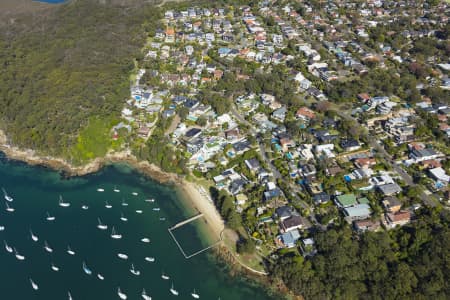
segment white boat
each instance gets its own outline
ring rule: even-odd
[[[104,192],[104,189],[103,188],[99,188],[98,187],[97,192]]]
[[[125,222],[129,220],[125,217],[124,216],[122,212],[121,215],[120,219]]]
[[[146,294],[146,292],[144,288],[141,294],[142,298],[145,300],[151,300],[152,298]]]
[[[118,253],[118,257],[124,260],[128,259],[128,256],[127,255],[122,253]]]
[[[111,238],[116,239],[121,239],[122,237],[122,235],[117,233],[116,232],[114,226],[112,229]]]
[[[7,201],[12,202],[14,199],[10,196],[9,196],[4,188],[2,188],[2,190],[4,194],[4,199]]]
[[[88,275],[92,275],[92,271],[88,268],[85,262],[83,260],[82,267],[84,272]]]
[[[30,278],[29,279],[29,280],[33,289],[36,290],[40,289],[39,288],[37,284]]]
[[[123,198],[122,201],[121,205],[124,206],[128,206],[128,204]]]
[[[68,254],[71,255],[75,255],[75,252],[69,247],[71,246],[68,246],[67,251]]]
[[[124,300],[127,299],[127,295],[122,292],[119,286],[117,292],[117,293],[120,299]]]
[[[173,295],[178,296],[179,295],[178,291],[174,289],[173,282],[170,289],[170,291]]]
[[[4,231],[5,230],[5,226],[0,226],[0,231]]]
[[[161,221],[165,221],[167,219],[164,217],[160,217],[159,220]]]
[[[101,230],[105,230],[109,227],[108,226],[102,223],[99,217],[98,219],[98,223],[97,228],[99,228]]]
[[[154,209],[153,207],[153,211],[160,211],[160,208],[159,207],[155,207]]]
[[[132,263],[130,271],[133,275],[139,276],[140,275],[140,271],[135,269],[134,267],[134,263],[133,265]]]
[[[154,203],[155,201],[155,199],[153,198],[149,199],[146,199],[145,201],[150,203]]]
[[[146,243],[150,243],[150,239],[148,238],[143,238],[142,237],[141,242]]]
[[[38,241],[38,237],[37,236],[33,234],[32,230],[30,228],[30,231],[31,237],[34,242],[37,242]]]
[[[137,196],[138,196],[138,193],[136,192],[132,192],[132,195]]]
[[[98,272],[97,276],[99,280],[104,280],[104,276],[99,273]]]
[[[114,192],[119,193],[120,191],[120,189],[117,189],[116,185],[113,190]]]
[[[51,269],[56,272],[60,271],[59,270],[59,267],[55,266],[52,262],[51,264]]]
[[[136,210],[136,213],[141,214],[144,212],[141,210]]]
[[[68,300],[73,300],[72,296],[71,295],[70,291],[68,291]]]
[[[198,293],[197,295],[195,288],[194,290],[191,294],[192,297],[196,299],[199,299],[200,297]]]
[[[87,210],[89,207],[86,205],[82,205],[82,207],[80,207],[84,210]]]
[[[6,206],[6,211],[10,212],[14,212],[15,210],[15,209],[9,206],[7,202],[5,202]]]
[[[6,241],[4,241],[5,248],[7,252],[12,253],[13,252],[13,248],[8,245]]]
[[[14,248],[13,247],[15,255],[18,260],[25,260],[25,257],[24,256],[19,254],[17,250]]]
[[[112,205],[109,204],[107,200],[105,202],[105,207],[109,209],[110,208],[112,208]]]
[[[165,280],[169,280],[171,278],[169,276],[165,275],[164,271],[161,276],[161,278]]]
[[[155,260],[155,258],[153,257],[145,257],[145,260],[149,262],[154,262]]]
[[[64,202],[64,201],[61,195],[60,194],[59,202],[60,203],[58,203],[60,207],[69,207],[70,205],[70,203],[68,202]]]
[[[55,219],[55,217],[50,215],[47,211],[47,215],[46,220],[49,221],[54,221]]]
[[[53,251],[54,250],[50,247],[49,246],[46,240],[44,243],[44,248],[47,252],[52,253]]]

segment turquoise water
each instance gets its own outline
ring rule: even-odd
[[[262,289],[238,278],[232,278],[215,263],[207,252],[186,260],[179,251],[166,228],[195,213],[184,207],[174,189],[149,180],[125,166],[111,166],[96,174],[68,180],[62,178],[58,173],[44,168],[28,166],[22,163],[8,161],[0,154],[0,184],[14,200],[10,205],[16,211],[8,213],[5,208],[6,201],[0,201],[0,225],[6,228],[0,232],[0,257],[1,299],[68,299],[68,290],[74,299],[118,299],[117,290],[118,286],[131,299],[141,299],[140,294],[143,287],[153,299],[193,299],[190,295],[194,287],[202,299],[272,299]],[[191,253],[210,243],[200,236],[194,225],[188,225],[174,231],[185,251]],[[3,240],[25,257],[23,261],[18,260],[13,254],[6,251]],[[119,241],[110,237],[112,225],[123,237]],[[71,207],[63,208],[58,205],[59,194]],[[109,229],[104,231],[97,228],[98,216]],[[83,260],[92,271],[92,275],[84,274],[82,267]],[[172,283],[179,293],[178,297],[171,295],[169,290]],[[139,277],[130,273],[131,262],[140,273]],[[128,260],[122,260],[117,257],[118,252],[128,254]],[[40,287],[37,291],[31,288],[29,277]],[[47,211],[56,219],[52,222],[45,220]],[[44,250],[44,240],[53,250],[52,254]],[[66,252],[68,244],[76,253],[73,257]],[[31,239],[30,228],[39,239],[36,243]],[[145,261],[144,257],[155,257],[154,263]],[[50,268],[52,263],[60,269],[57,273]],[[140,240],[145,237],[149,238],[151,243],[144,243]],[[127,223],[120,220],[121,213],[128,219]],[[162,272],[169,276],[169,280],[161,279]],[[96,277],[99,272],[104,276],[103,282]],[[155,198],[155,203],[145,202],[147,198]],[[105,200],[113,207],[105,208]],[[89,206],[87,210],[81,209],[82,204]],[[97,188],[103,188],[105,192],[98,192]],[[161,211],[154,211],[153,207],[159,207]],[[113,188],[121,189],[117,194]],[[122,206],[123,200],[129,206]],[[143,210],[141,215],[135,210]],[[139,193],[134,197],[133,192]]]

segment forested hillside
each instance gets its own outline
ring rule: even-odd
[[[426,208],[420,211],[416,222],[398,229],[376,233],[370,232],[360,236],[355,233],[347,226],[315,234],[315,239],[317,246],[318,254],[309,260],[299,256],[287,255],[281,258],[274,266],[273,273],[283,279],[290,289],[308,299],[447,299],[450,294],[449,278],[450,274],[450,214],[446,211],[440,212]]]
[[[138,56],[148,32],[152,30],[155,22],[159,19],[159,9],[147,2],[139,1],[126,1],[126,7],[108,1],[82,0],[76,0],[67,4],[48,9],[34,17],[29,13],[15,16],[14,21],[1,25],[0,37],[0,129],[5,131],[13,144],[22,147],[37,149],[44,153],[61,156],[76,162],[82,160],[86,155],[79,151],[86,151],[84,145],[96,145],[91,141],[86,141],[82,138],[104,137],[108,129],[97,126],[91,127],[100,128],[98,132],[90,132],[87,137],[79,136],[79,132],[95,118],[100,118],[103,124],[109,124],[119,117],[124,101],[129,94],[129,77],[134,65],[133,59]],[[87,156],[98,155],[102,153],[91,153]]]

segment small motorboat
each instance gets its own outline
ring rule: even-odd
[[[122,201],[121,205],[124,206],[128,206],[128,204],[123,198]]]
[[[155,207],[154,209],[153,207],[153,211],[160,211],[160,208],[159,207]]]
[[[103,188],[99,188],[98,187],[97,192],[104,192],[104,189]]]
[[[16,210],[14,208],[9,206],[7,202],[5,202],[6,206],[6,211],[10,212],[14,212]]]
[[[145,260],[149,262],[154,262],[155,260],[155,258],[153,257],[145,257]]]
[[[59,202],[60,203],[58,203],[60,207],[69,207],[70,205],[70,203],[68,202],[64,202],[64,201],[61,195],[60,194]]]
[[[198,293],[197,294],[195,288],[194,290],[191,294],[192,297],[196,299],[199,299],[200,297]]]
[[[165,221],[167,219],[164,217],[160,217],[159,220],[161,221]]]
[[[171,278],[168,276],[163,272],[161,276],[161,278],[165,280],[169,280]]]
[[[39,241],[38,240],[38,237],[34,234],[33,233],[31,229],[30,228],[31,239],[35,242]]]
[[[59,270],[59,267],[55,266],[52,262],[51,264],[51,269],[56,272],[60,271]]]
[[[44,248],[47,252],[52,253],[53,251],[54,250],[50,247],[49,246],[46,240],[44,243]]]
[[[109,227],[108,226],[102,223],[99,217],[98,219],[98,223],[97,228],[99,228],[101,230],[105,230]]]
[[[134,263],[133,265],[132,263],[130,271],[133,275],[139,276],[140,275],[140,271],[135,269],[134,267]]]
[[[5,248],[7,252],[12,253],[14,251],[12,247],[8,245],[6,241],[4,241]]]
[[[88,268],[85,262],[83,260],[82,267],[84,272],[88,275],[92,275],[92,271]]]
[[[136,213],[141,214],[144,212],[141,210],[136,210]]]
[[[83,205],[80,207],[84,210],[88,210],[89,207],[87,205]]]
[[[49,221],[54,221],[55,219],[55,217],[50,215],[47,211],[47,215],[46,220]]]
[[[71,246],[68,246],[67,251],[68,254],[71,255],[75,255],[75,252],[69,247]]]
[[[132,192],[132,195],[137,196],[138,196],[138,193],[136,192]]]
[[[128,256],[127,255],[122,253],[118,253],[118,257],[124,260],[127,260],[128,258]]]
[[[179,294],[177,290],[175,289],[174,288],[173,282],[170,289],[170,291],[173,295],[178,296]]]
[[[0,231],[4,231],[5,230],[5,226],[0,226]]]
[[[146,199],[145,201],[150,203],[154,203],[155,201],[155,199],[153,198],[149,199]]]
[[[10,196],[9,196],[4,188],[2,188],[2,190],[4,194],[4,199],[9,202],[12,202],[14,199]]]
[[[68,300],[73,300],[72,296],[71,295],[70,291],[68,291]]]
[[[30,278],[29,279],[29,280],[33,289],[36,290],[40,289],[39,288],[37,284]]]
[[[98,279],[103,281],[104,280],[104,276],[102,274],[98,273],[97,275]]]
[[[109,209],[112,208],[112,205],[108,203],[107,199],[105,202],[105,207]]]
[[[146,294],[146,292],[144,288],[141,294],[142,298],[145,300],[151,300],[152,298]]]
[[[115,186],[113,190],[114,192],[119,193],[120,191],[120,189],[119,189]]]
[[[122,235],[117,233],[115,230],[114,226],[112,229],[111,238],[116,239],[121,239],[122,237]]]
[[[120,299],[125,300],[127,299],[127,295],[122,292],[119,286],[117,292],[117,293]]]
[[[150,243],[150,239],[148,238],[143,238],[142,237],[141,242],[146,243]]]
[[[25,256],[24,256],[20,254],[19,253],[15,248],[13,248],[15,255],[18,260],[25,260]]]

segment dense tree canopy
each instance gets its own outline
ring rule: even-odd
[[[96,1],[80,0],[50,9],[36,16],[24,15],[18,16],[14,23],[2,27],[0,31],[0,110],[0,129],[4,129],[12,143],[19,146],[36,149],[46,153],[72,158],[73,148],[79,142],[78,135],[94,116],[102,116],[103,119],[112,120],[119,116],[125,99],[129,94],[129,77],[134,67],[133,58],[138,56],[147,32],[151,30],[159,15],[159,10],[149,5],[145,6],[128,4],[127,8],[111,3],[103,5]]]
[[[423,209],[418,214],[417,220],[411,224],[391,231],[369,232],[360,236],[355,233],[347,226],[318,233],[314,236],[317,246],[318,254],[312,258],[304,260],[292,254],[281,257],[274,267],[273,271],[275,275],[281,277],[292,290],[308,299],[445,299],[450,293],[449,279],[450,271],[450,214],[446,211],[439,213],[435,210]]]

